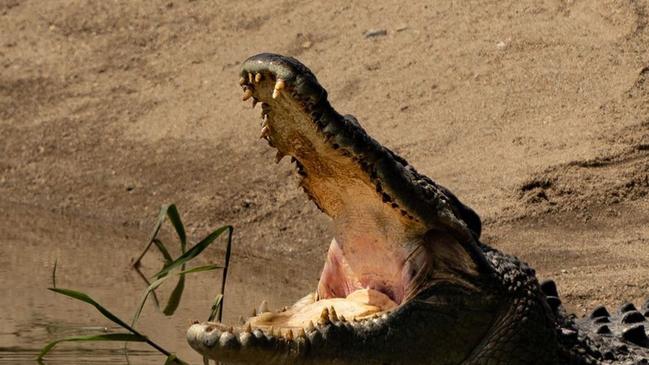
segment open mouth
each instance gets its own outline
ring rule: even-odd
[[[402,159],[372,139],[352,116],[338,114],[328,103],[327,94],[310,71],[295,59],[261,53],[245,61],[242,67],[240,84],[243,89],[243,101],[251,100],[253,105],[261,104],[261,137],[277,150],[277,162],[289,155],[300,178],[299,184],[307,195],[333,222],[334,234],[316,290],[282,311],[270,312],[264,303],[243,325],[229,326],[219,323],[194,324],[188,331],[188,341],[193,348],[207,356],[228,363],[275,363],[298,362],[308,353],[311,360],[322,355],[335,363],[346,343],[366,341],[368,332],[385,330],[389,322],[397,320],[399,310],[423,291],[439,283],[450,283],[469,291],[474,290],[471,280],[477,276],[479,264],[459,241],[465,241],[479,230],[479,223],[471,225],[472,214],[449,193],[418,173]],[[458,221],[456,215],[467,219]]]

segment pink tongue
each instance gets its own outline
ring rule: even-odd
[[[398,260],[384,262],[386,254],[370,249],[366,249],[361,260],[358,256],[350,255],[346,256],[334,238],[331,244],[319,282],[317,291],[319,299],[345,298],[360,290],[367,289],[384,297],[391,302],[400,302],[403,297],[402,272],[403,264]],[[374,293],[371,297],[378,297]]]
[[[398,305],[393,301],[386,295],[382,292],[371,289],[362,289],[353,292],[346,297],[347,300],[361,303],[369,305],[378,307],[385,311],[386,310],[390,310]]]

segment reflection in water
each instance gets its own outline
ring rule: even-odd
[[[97,345],[92,348],[81,348],[73,345],[70,347],[61,347],[51,354],[42,363],[48,365],[57,365],[70,364],[79,365],[94,364],[135,365],[154,364],[159,365],[163,363],[164,359],[156,352],[145,350],[128,349],[128,353],[122,348],[118,348],[112,349],[102,348],[103,345]],[[34,360],[39,352],[38,351],[21,348],[2,348],[0,351],[0,363],[5,364],[39,364]]]
[[[54,261],[58,259],[57,286],[84,291],[121,318],[129,322],[146,286],[129,266],[130,260],[138,254],[146,240],[149,227],[138,229],[108,226],[95,221],[75,219],[18,205],[0,202],[0,288],[7,288],[0,297],[0,364],[35,364],[35,357],[43,346],[51,340],[73,335],[82,335],[121,331],[89,305],[46,290],[51,284],[51,273]],[[231,263],[231,273],[226,291],[224,322],[234,322],[241,316],[249,316],[253,308],[265,298],[275,308],[290,304],[315,286],[317,279],[312,265],[304,262],[272,261],[261,258],[250,258],[251,252],[238,252],[235,241]],[[174,317],[166,317],[149,301],[136,327],[168,350],[175,352],[183,359],[199,365],[202,361],[185,342],[184,334],[192,320],[205,320],[209,314],[211,302],[220,288],[220,272],[193,274],[188,277],[185,294]],[[136,365],[163,364],[164,357],[144,344],[129,344],[128,361],[121,343],[96,343],[61,343],[46,358],[45,364],[129,364]],[[161,267],[162,261],[154,254],[148,254],[143,263],[144,271],[151,275]],[[164,299],[175,284],[171,283],[159,293]],[[209,254],[213,262],[219,262],[219,253],[214,250]],[[193,265],[207,264],[207,260],[202,259]]]

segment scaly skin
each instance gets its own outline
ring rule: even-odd
[[[352,115],[340,115],[329,104],[326,91],[307,68],[295,59],[272,54],[260,54],[247,59],[242,66],[240,83],[244,91],[244,99],[262,103],[262,137],[278,150],[277,160],[289,154],[301,178],[300,184],[311,200],[332,219],[335,233],[317,290],[284,311],[270,313],[264,304],[243,326],[232,327],[219,323],[194,324],[186,335],[191,346],[206,357],[230,364],[449,364],[478,365],[555,364],[638,363],[648,356],[645,329],[638,327],[645,319],[642,313],[625,315],[621,325],[609,325],[610,335],[599,324],[617,319],[576,320],[564,314],[553,282],[538,284],[533,270],[517,259],[499,252],[479,242],[481,227],[480,217],[445,188],[419,173],[403,159],[370,137]],[[643,309],[649,313],[649,302]]]

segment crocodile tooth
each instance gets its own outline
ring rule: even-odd
[[[269,312],[268,305],[266,300],[263,300],[260,304],[259,308],[258,309],[258,313],[262,313]],[[263,134],[263,131],[262,132]]]
[[[245,101],[249,99],[253,96],[253,91],[251,89],[247,88],[246,88],[242,97],[242,100]]]
[[[332,322],[338,322],[339,320],[339,319],[336,312],[335,308],[332,306],[331,306],[329,311],[330,315],[329,317]]]
[[[346,317],[345,319],[344,315],[341,314],[339,317],[340,321],[343,322],[347,322]]]
[[[305,333],[301,335],[298,335],[298,336],[295,341],[298,353],[305,353],[309,348],[309,340]]]
[[[246,81],[244,77],[241,77],[239,81],[239,84],[242,86],[246,84]]]
[[[300,328],[298,332],[298,337],[302,338],[306,337],[306,333],[304,329],[305,328]]]
[[[245,329],[245,332],[250,333],[252,332],[252,327],[250,323],[247,323],[247,325]]]
[[[239,323],[242,325],[244,325],[246,322],[243,316],[239,316]]]
[[[285,87],[285,81],[281,79],[277,79],[277,80],[275,84],[274,89],[272,96],[273,99],[276,99],[280,94],[282,89],[283,90]]]
[[[294,337],[293,331],[290,329],[289,329],[285,336],[285,338],[289,341],[293,341]]]
[[[315,327],[313,321],[309,321],[308,326],[307,324],[306,330],[307,332],[311,332],[315,330]]]
[[[251,317],[256,317],[257,315],[257,309],[255,308],[252,309],[252,313]]]
[[[268,334],[270,337],[274,337],[274,327],[272,326],[270,326],[268,330]]]
[[[251,85],[254,81],[254,77],[253,74],[249,72],[248,75],[248,80],[250,84],[251,82]]]
[[[322,325],[325,325],[330,323],[329,313],[329,309],[325,307],[322,311],[318,323]]]
[[[262,77],[263,76],[259,73],[258,72],[255,76],[255,79],[254,79],[256,83],[259,83],[261,81]]]
[[[270,129],[268,125],[264,125],[262,128],[261,133],[259,139],[266,138],[270,135]]]

